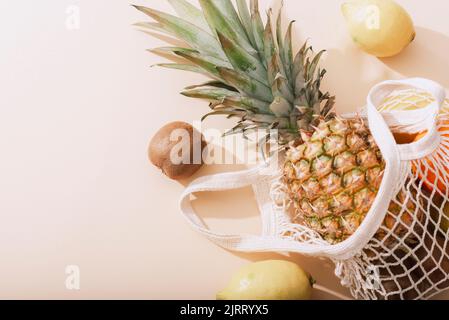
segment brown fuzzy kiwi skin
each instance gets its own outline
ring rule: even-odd
[[[148,152],[151,163],[160,169],[161,169],[164,174],[171,179],[176,180],[181,180],[189,178],[194,174],[202,167],[203,163],[199,164],[193,164],[193,150],[197,150],[199,148],[194,148],[194,143],[200,143],[201,143],[201,153],[206,146],[206,144],[203,136],[201,134],[201,142],[196,141],[194,142],[193,135],[194,130],[200,137],[200,134],[190,124],[183,122],[178,121],[169,123],[163,127],[155,134],[150,143]],[[182,129],[188,131],[190,138],[190,150],[191,164],[181,164],[177,165],[172,163],[170,156],[171,150],[181,141],[171,141],[171,135],[173,131],[178,129]]]
[[[387,292],[393,292],[398,290],[403,291],[402,297],[399,295],[389,296],[388,299],[393,300],[403,299],[408,300],[416,299],[424,292],[428,297],[436,291],[429,289],[435,285],[439,291],[449,288],[449,247],[447,241],[443,235],[438,233],[436,236],[436,240],[428,234],[425,235],[421,242],[414,250],[412,255],[404,260],[403,263],[407,270],[412,270],[409,277],[405,275],[398,278],[399,289],[395,281],[383,281],[382,283]],[[404,274],[405,271],[402,267],[398,266],[390,270],[395,274]],[[406,256],[406,252],[397,249],[395,256],[402,258]],[[413,288],[412,282],[417,285],[416,289]],[[441,251],[444,247],[446,251]],[[396,261],[393,258],[391,262]]]

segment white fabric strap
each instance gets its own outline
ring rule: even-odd
[[[357,252],[362,250],[381,226],[391,201],[396,195],[396,186],[401,178],[401,161],[407,161],[422,158],[435,151],[441,141],[437,129],[437,117],[445,99],[445,90],[435,82],[426,79],[414,78],[394,81],[385,81],[372,88],[367,97],[367,114],[371,133],[380,149],[386,163],[386,167],[380,188],[372,207],[361,225],[351,238],[356,238],[360,236],[361,241],[352,248]],[[433,95],[436,101],[429,106],[421,110],[382,113],[377,109],[393,91],[402,87],[411,87],[427,91]],[[424,138],[417,142],[405,145],[397,145],[391,129],[392,127],[413,125],[417,123],[423,123],[423,129],[428,131]]]
[[[404,80],[390,81],[386,81],[379,84],[373,88],[368,96],[368,106],[373,106],[377,109],[387,96],[391,94],[394,90],[406,87],[410,87],[422,90],[431,94],[435,101],[425,108],[411,111],[395,111],[382,113],[384,119],[391,130],[405,130],[411,133],[418,133],[427,131],[426,135],[416,142],[397,146],[399,151],[400,157],[402,161],[421,159],[433,153],[440,145],[441,139],[437,126],[438,116],[445,100],[446,94],[445,90],[442,86],[435,82],[427,79],[419,78],[413,78]]]
[[[270,179],[267,175],[267,165],[266,164],[251,169],[202,177],[192,182],[186,189],[182,195],[180,201],[180,208],[183,215],[194,230],[217,245],[229,250],[244,252],[298,252],[306,255],[319,256],[333,258],[340,257],[344,259],[351,257],[352,248],[348,246],[348,242],[344,242],[338,245],[323,245],[319,247],[316,245],[306,244],[274,234],[258,235],[248,235],[226,234],[218,233],[210,230],[197,214],[191,204],[193,193],[211,191],[221,191],[237,189],[260,183],[267,179],[268,184]],[[273,205],[269,208],[265,205],[263,210],[266,210],[265,215],[274,215]]]
[[[296,242],[281,239],[277,237],[250,235],[234,235],[222,234],[211,231],[198,216],[191,204],[191,198],[193,193],[209,191],[220,191],[237,189],[253,185],[266,178],[267,163],[254,168],[237,172],[232,172],[208,176],[200,178],[190,184],[181,196],[180,205],[181,210],[187,220],[193,229],[221,247],[231,250],[240,251],[286,251],[293,250]]]

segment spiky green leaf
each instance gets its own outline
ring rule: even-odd
[[[209,61],[201,55],[196,53],[190,52],[180,51],[176,51],[175,54],[189,61],[205,70],[206,72],[215,78],[219,78],[221,76],[220,75],[217,69],[217,65],[216,64]]]
[[[270,105],[269,103],[253,98],[241,96],[242,95],[237,95],[239,96],[229,96],[224,99],[223,102],[224,105],[232,106],[246,109],[250,109],[257,113],[263,114],[267,114],[271,113],[270,108],[269,110]]]
[[[267,21],[264,32],[264,52],[266,61],[269,62],[275,54],[276,49],[273,36],[273,29],[271,23],[271,14],[272,16],[271,9],[270,9],[267,15]]]
[[[150,49],[148,51],[154,54],[156,54],[162,56],[172,55],[176,55],[175,52],[184,52],[193,53],[197,53],[199,52],[195,50],[190,48],[176,47],[160,47],[156,48]]]
[[[263,63],[266,69],[268,64],[268,63],[265,57],[265,51],[264,53],[265,48],[264,43],[264,28],[262,20],[259,11],[258,0],[251,0],[250,4],[251,10],[251,19],[252,29],[256,45],[256,50],[257,48],[259,58]]]
[[[315,56],[312,60],[308,66],[306,74],[306,79],[309,80],[313,78],[315,74],[318,64],[322,56],[326,51],[324,49],[317,54]]]
[[[286,78],[280,74],[278,74],[273,83],[272,87],[272,91],[275,97],[276,96],[281,96],[283,97],[291,103],[293,104],[295,99],[294,95]]]
[[[168,0],[168,1],[174,9],[178,16],[193,24],[207,32],[211,32],[208,24],[204,17],[203,13],[197,8],[185,0]]]
[[[208,113],[201,118],[201,121],[203,121],[209,117],[211,116],[220,115],[226,115],[229,117],[241,117],[245,116],[246,113],[242,111],[238,112],[240,111],[223,110],[219,110],[217,111],[213,111],[209,113]]]
[[[218,42],[214,37],[195,25],[188,22],[187,21],[169,14],[164,13],[153,9],[140,6],[134,6],[139,10],[157,21],[166,32],[173,35],[186,42],[191,46],[201,52],[222,60],[227,60]]]
[[[217,69],[222,79],[224,79],[227,84],[232,86],[239,90],[243,94],[259,99],[263,101],[271,103],[273,99],[271,91],[267,86],[243,73],[231,69],[218,67]]]
[[[276,21],[276,39],[278,47],[281,50],[283,48],[284,42],[283,44],[282,29],[282,11],[279,11],[278,14]]]
[[[212,30],[219,31],[234,42],[238,44],[248,52],[255,55],[257,54],[256,50],[252,46],[246,34],[246,32],[234,7],[230,0],[199,0],[201,6],[205,17]]]
[[[191,89],[195,89],[205,87],[210,87],[221,88],[236,92],[238,92],[236,89],[228,85],[221,81],[216,81],[212,80],[214,81],[208,81],[204,83],[196,85],[192,85],[185,88],[187,90]]]
[[[287,77],[289,81],[291,87],[294,88],[293,64],[293,56],[292,33],[292,29],[294,22],[295,21],[291,21],[289,24],[285,37],[283,46],[281,49],[281,54],[282,62],[283,62]]]
[[[241,22],[244,27],[249,40],[253,48],[256,49],[257,45],[255,41],[251,20],[251,16],[247,5],[247,1],[245,0],[236,0],[238,10]]]
[[[222,32],[217,32],[219,39],[224,51],[235,70],[238,70],[249,75],[249,76],[254,78],[268,86],[267,77],[267,73],[265,69],[258,59],[251,55],[247,53],[247,51],[221,33]]]
[[[280,96],[275,97],[275,98],[270,106],[270,109],[276,117],[288,117],[292,108],[292,105],[286,99],[281,96]]]
[[[204,87],[206,88],[198,88],[185,90],[181,92],[182,95],[193,98],[205,99],[211,101],[221,101],[225,99],[227,97],[235,97],[240,95],[237,92],[228,90],[223,88],[218,88],[208,87],[210,88]]]
[[[277,117],[273,115],[259,114],[254,114],[249,116],[248,115],[245,119],[245,120],[249,120],[256,123],[264,123],[268,125],[269,125],[277,121]]]
[[[305,60],[309,51],[311,51],[311,47],[308,46],[307,42],[306,41],[304,44],[298,52],[295,57],[293,65],[293,76],[296,80],[296,78],[301,75],[304,76],[304,68]]]
[[[335,97],[329,97],[329,96],[325,98],[326,100],[326,102],[323,108],[322,107],[321,115],[326,118],[330,115],[333,109],[335,102]]]

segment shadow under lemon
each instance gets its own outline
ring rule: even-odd
[[[343,49],[333,48],[326,51],[325,59],[323,64],[328,72],[323,83],[326,88],[331,94],[336,96],[336,112],[340,114],[357,111],[366,104],[366,97],[371,88],[380,82],[392,77],[392,72],[384,68],[379,68],[382,64],[378,59],[363,52],[352,43],[347,43]]]
[[[379,59],[386,65],[393,70],[399,73],[405,77],[424,77],[440,83],[445,87],[449,87],[449,37],[436,31],[421,27],[416,27],[416,38],[402,53],[394,57]]]

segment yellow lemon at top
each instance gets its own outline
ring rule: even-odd
[[[313,281],[307,273],[296,264],[288,261],[276,260],[269,260],[250,264],[242,268],[234,275],[226,288],[217,294],[217,300],[308,300],[311,298]]]
[[[346,21],[353,40],[361,49],[370,54],[379,57],[389,57],[397,55],[413,41],[416,35],[412,19],[405,9],[392,0],[350,0],[342,5],[342,11]]]

